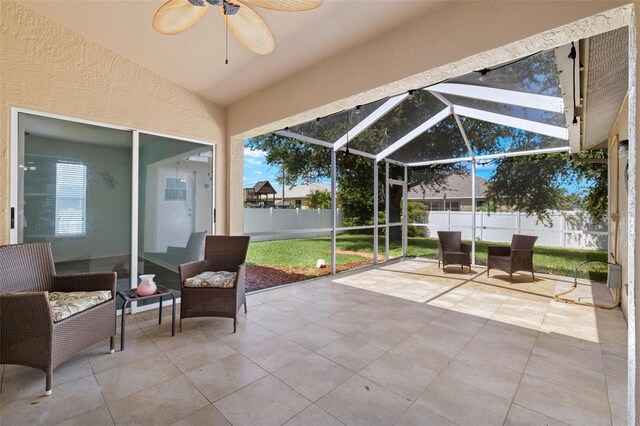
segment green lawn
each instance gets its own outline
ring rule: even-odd
[[[310,275],[316,275],[315,264],[318,258],[324,259],[329,265],[331,257],[331,241],[329,237],[312,238],[259,242],[251,243],[247,260],[248,264],[301,269],[309,270]],[[536,246],[534,253],[534,271],[566,276],[573,276],[574,268],[580,263],[587,260],[598,260],[607,261],[607,252],[583,250],[555,248]],[[340,234],[337,240],[337,250],[342,251],[359,252],[371,254],[373,250],[373,235],[360,235]],[[437,258],[437,239],[427,238],[409,238],[408,247],[408,255],[432,258]],[[598,264],[594,264],[581,268],[580,277],[601,281],[606,281],[606,265]],[[364,262],[366,258],[352,254],[345,254],[337,253],[337,266]],[[486,264],[488,242],[476,242],[476,263],[481,264]],[[399,242],[390,246],[390,256],[400,256],[400,246]],[[384,237],[379,237],[379,254],[384,255]]]

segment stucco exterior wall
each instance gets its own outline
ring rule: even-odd
[[[625,173],[629,155],[619,156],[619,141],[628,139],[628,103],[626,99],[608,139],[609,151],[608,162],[609,199],[608,199],[610,218],[618,211],[620,218],[618,222],[617,238],[616,242],[616,221],[610,220],[609,243],[610,252],[614,254],[618,263],[622,265],[622,280],[623,284],[622,299],[622,308],[626,318],[628,314],[628,232],[628,186],[625,180]],[[610,262],[615,261],[610,254]]]
[[[216,182],[217,233],[227,232],[227,183],[228,163],[225,134],[225,113],[224,109],[196,95],[122,56],[101,46],[94,42],[21,5],[11,1],[1,1],[0,9],[0,165],[0,244],[9,243],[9,206],[10,107],[20,107],[50,113],[217,143]]]

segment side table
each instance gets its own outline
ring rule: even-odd
[[[175,309],[176,305],[175,296],[169,289],[161,285],[157,285],[157,290],[155,294],[147,296],[138,296],[136,289],[124,290],[117,291],[117,295],[123,299],[124,303],[122,308],[121,329],[121,352],[124,348],[125,344],[125,311],[127,306],[133,301],[138,301],[160,297],[159,304],[159,320],[158,324],[162,324],[162,303],[165,296],[170,296],[172,300],[172,336],[175,336]]]

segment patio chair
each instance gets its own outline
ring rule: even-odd
[[[492,267],[509,273],[509,280],[512,281],[512,273],[520,271],[530,271],[534,282],[535,282],[535,276],[533,270],[533,249],[538,236],[517,235],[513,235],[510,247],[498,246],[488,246],[488,257],[487,276],[489,276],[489,272]]]
[[[470,261],[470,256],[471,246],[461,242],[461,232],[457,231],[438,231],[438,237],[439,241],[438,246],[438,257],[439,261],[438,268],[442,262],[443,271],[446,273],[446,266],[450,264],[460,264],[462,271],[465,265],[469,267],[469,272],[471,272]]]
[[[234,333],[236,332],[237,312],[243,304],[247,313],[245,289],[246,260],[250,237],[240,236],[206,236],[204,260],[183,264],[178,267],[181,281],[181,295],[179,328],[182,332],[182,319],[197,317],[219,317],[232,318],[234,322]]]
[[[57,277],[49,242],[0,246],[0,364],[15,364],[39,369],[46,373],[46,395],[52,395],[52,371],[57,367],[86,348],[95,344],[106,338],[110,337],[110,349],[113,354],[116,319],[115,310],[116,273],[110,272],[84,273]]]

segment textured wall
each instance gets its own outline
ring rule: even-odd
[[[2,0],[0,4],[0,142],[0,178],[0,244],[9,242],[9,188],[10,108],[13,106],[174,135],[199,139],[217,143],[216,186],[216,201],[218,208],[218,233],[227,231],[227,153],[225,139],[225,114],[224,109],[159,76],[126,58],[95,43],[15,2]]]

